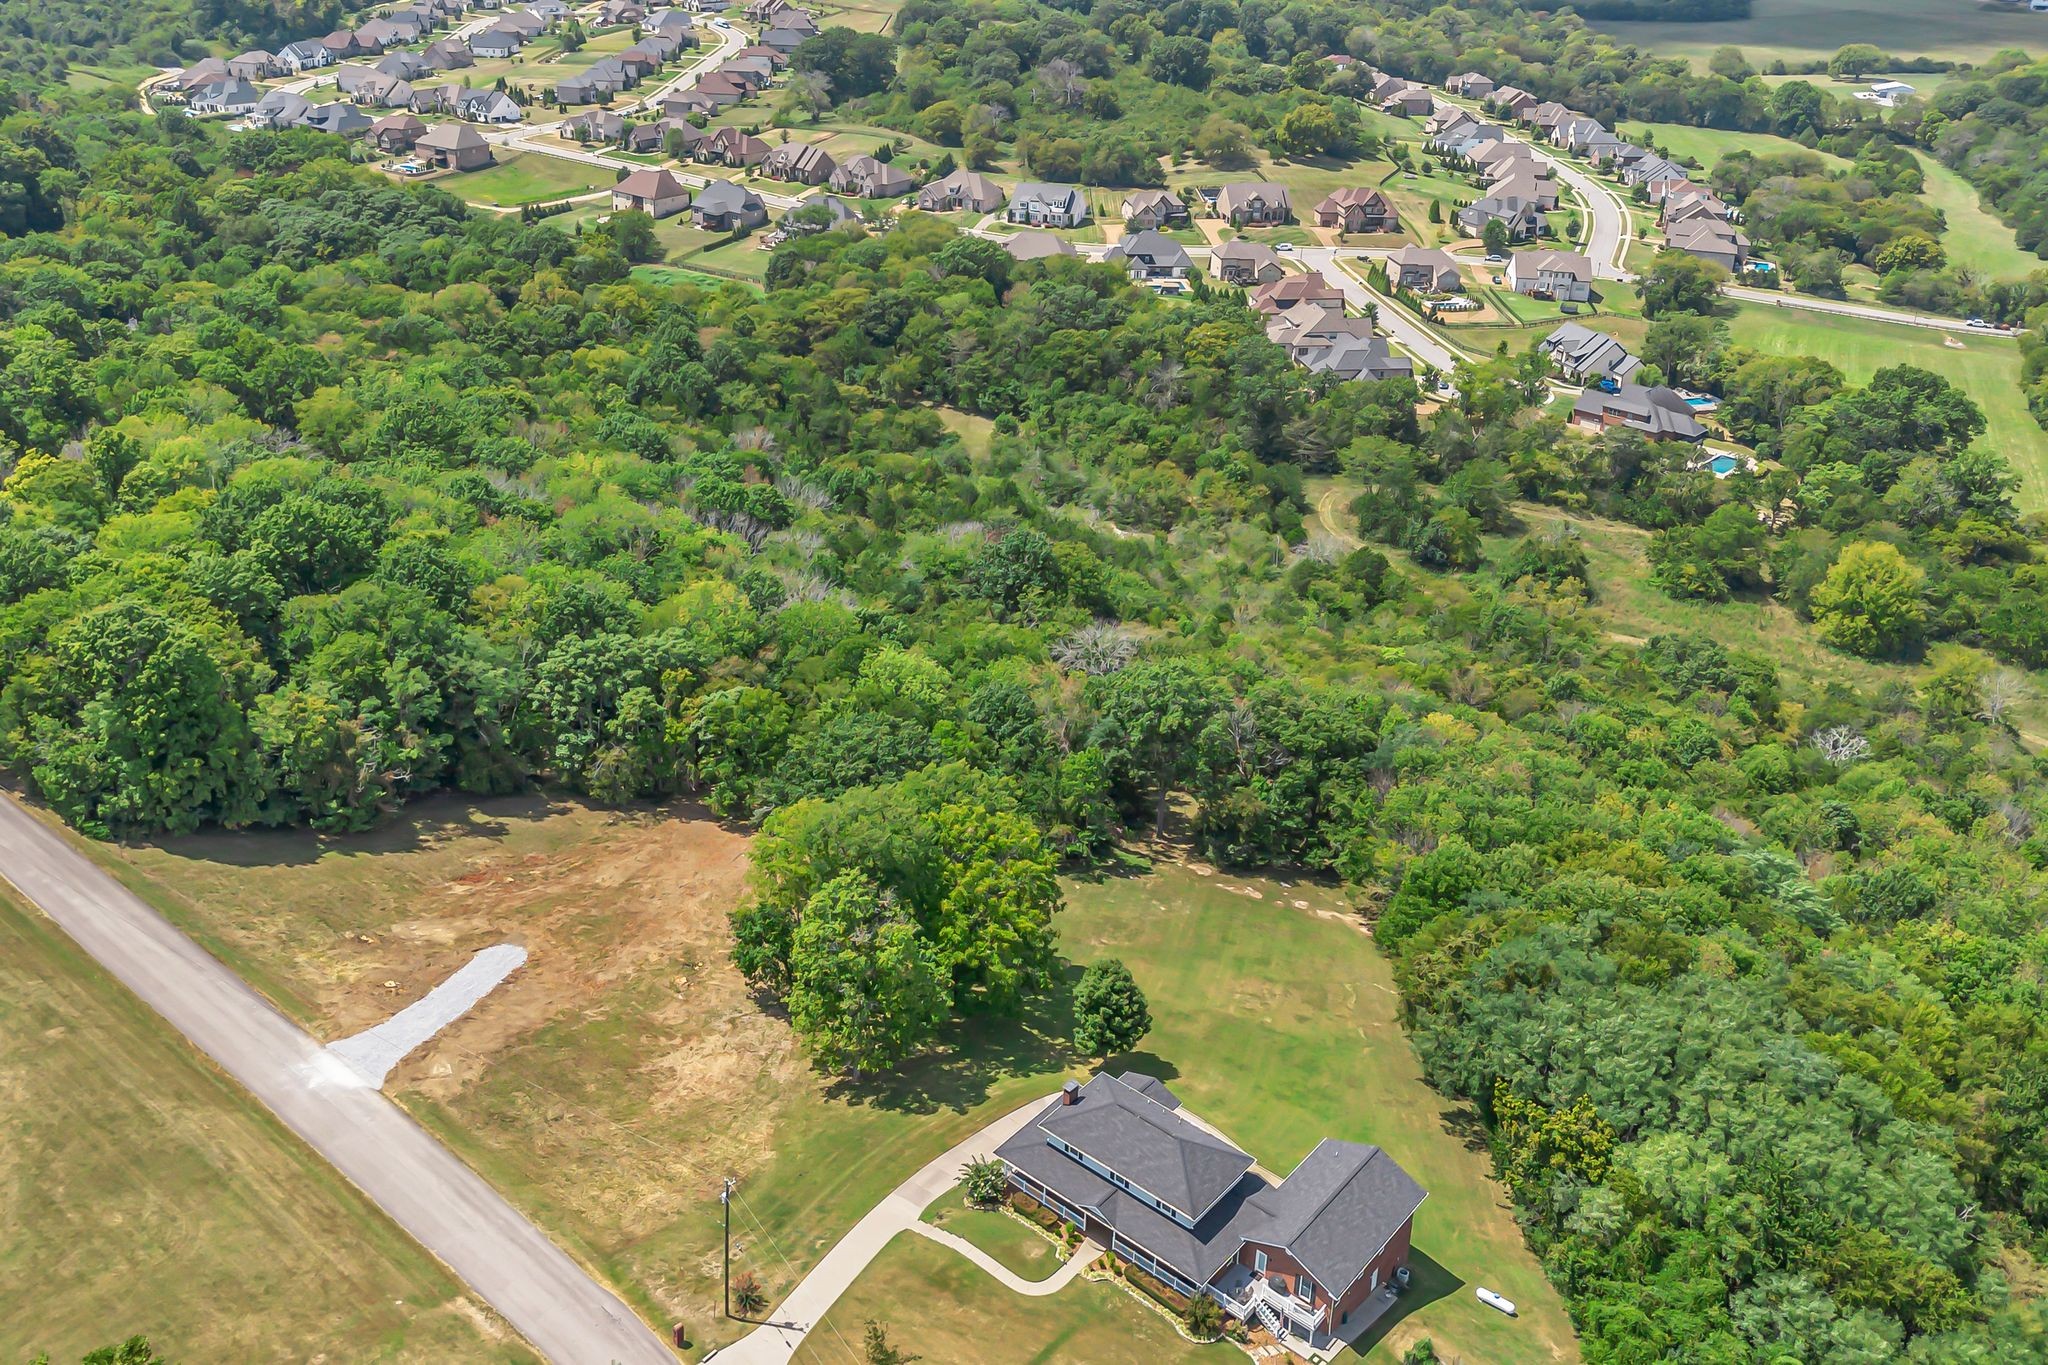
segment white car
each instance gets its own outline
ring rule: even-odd
[[[1286,242],[1275,243],[1274,249],[1276,253],[1291,253],[1295,251],[1294,244]]]

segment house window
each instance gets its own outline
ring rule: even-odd
[[[1253,1255],[1253,1268],[1256,1274],[1264,1274],[1268,1268],[1268,1257],[1265,1251],[1255,1249]]]

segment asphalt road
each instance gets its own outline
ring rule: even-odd
[[[1341,290],[1352,307],[1363,314],[1368,304],[1375,307],[1375,326],[1415,359],[1436,369],[1447,376],[1455,369],[1458,357],[1423,324],[1410,319],[1398,305],[1369,289],[1361,280],[1336,263],[1340,253],[1336,248],[1299,248],[1299,255],[1304,265],[1320,271],[1326,280]],[[1362,259],[1361,255],[1346,251],[1341,254],[1352,260]]]
[[[542,1354],[561,1365],[665,1365],[677,1358],[644,1323],[404,1112],[116,881],[11,799],[0,795],[0,875],[200,1050],[220,1065],[518,1330]]]

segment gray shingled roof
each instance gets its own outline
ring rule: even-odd
[[[1188,1121],[1162,1102],[1114,1076],[1099,1074],[1081,1089],[1077,1103],[1060,1106],[1036,1125],[1193,1219],[1200,1216],[1238,1181],[1254,1163],[1250,1155]]]
[[[1332,1296],[1341,1295],[1423,1202],[1427,1194],[1407,1172],[1375,1146],[1325,1139],[1286,1179],[1247,1202],[1267,1220],[1263,1228],[1243,1228],[1245,1238],[1284,1246]]]
[[[1427,1197],[1421,1187],[1390,1157],[1375,1147],[1327,1139],[1277,1186],[1250,1169],[1250,1157],[1176,1113],[1180,1103],[1157,1078],[1127,1072],[1119,1078],[1100,1074],[1083,1089],[1083,1102],[1069,1107],[1054,1099],[1032,1122],[997,1149],[999,1157],[1056,1194],[1072,1208],[1091,1211],[1131,1241],[1198,1282],[1206,1282],[1230,1262],[1247,1241],[1288,1249],[1333,1297],[1342,1294]],[[1049,1145],[1045,1138],[1057,1125],[1070,1128],[1083,1113],[1108,1116],[1093,1121],[1149,1152],[1191,1141],[1210,1154],[1236,1153],[1238,1174],[1191,1229],[1185,1228]],[[1064,1137],[1137,1186],[1145,1184],[1132,1169],[1116,1165],[1072,1137]]]

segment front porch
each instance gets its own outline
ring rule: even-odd
[[[1205,1288],[1230,1314],[1252,1327],[1261,1327],[1295,1355],[1316,1365],[1329,1361],[1344,1347],[1363,1339],[1398,1298],[1399,1290],[1391,1281],[1349,1312],[1342,1323],[1329,1322],[1329,1305],[1313,1310],[1293,1296],[1277,1291],[1264,1277],[1241,1263],[1233,1263]]]

